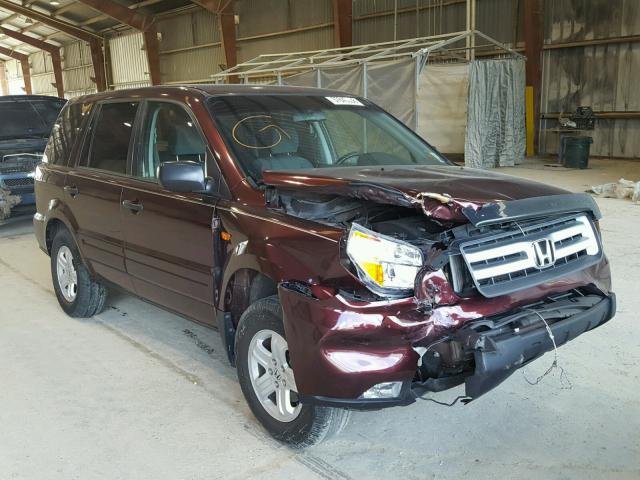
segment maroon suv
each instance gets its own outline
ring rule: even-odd
[[[33,221],[40,246],[50,256],[53,282],[60,305],[72,317],[89,317],[102,311],[109,286],[117,287],[204,324],[219,328],[229,360],[236,365],[242,390],[255,416],[275,438],[300,446],[322,440],[345,425],[348,411],[410,404],[418,397],[464,384],[467,401],[479,397],[538,356],[611,319],[616,308],[598,226],[600,212],[591,197],[503,175],[455,166],[399,121],[365,99],[327,90],[249,86],[174,86],[105,93],[72,100],[61,112],[36,175],[37,213]]]

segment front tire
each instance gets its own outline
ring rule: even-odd
[[[285,335],[282,318],[282,310],[277,296],[272,296],[257,301],[248,307],[240,319],[236,337],[236,363],[238,376],[242,391],[254,415],[274,438],[296,447],[304,447],[319,443],[342,430],[347,424],[350,412],[346,410],[308,405],[304,405],[299,402]]]
[[[51,271],[55,294],[61,307],[69,316],[79,318],[88,318],[100,313],[104,307],[107,291],[103,285],[93,280],[82,260],[74,240],[68,230],[61,228],[56,233],[52,243],[51,254]]]

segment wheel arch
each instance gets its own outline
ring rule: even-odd
[[[95,273],[86,261],[84,254],[75,230],[70,223],[64,216],[56,215],[51,215],[47,220],[44,230],[44,237],[47,253],[50,257],[54,238],[57,232],[61,229],[66,230],[71,236],[76,245],[82,261],[86,266],[93,277]]]
[[[244,312],[253,302],[272,295],[277,295],[277,290],[278,282],[269,276],[255,268],[243,266],[237,269],[229,275],[223,291],[222,305],[224,311],[230,313],[234,327],[237,327],[240,318]]]

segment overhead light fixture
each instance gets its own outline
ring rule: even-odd
[[[51,0],[50,3],[50,5],[55,6],[59,6],[60,4],[60,2],[56,0]]]

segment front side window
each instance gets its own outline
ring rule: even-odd
[[[138,106],[137,102],[102,103],[93,128],[93,135],[87,165],[88,167],[120,174],[127,174],[127,159],[130,142]]]
[[[141,152],[134,162],[134,177],[156,181],[158,169],[161,163],[169,161],[194,161],[202,164],[204,169],[206,157],[206,145],[198,129],[184,108],[176,104],[161,102],[148,102],[143,125],[143,139]]]
[[[407,165],[437,165],[448,164],[447,160],[409,129],[388,114],[364,101],[350,97],[337,97],[286,95],[258,95],[215,97],[209,101],[209,108],[226,143],[247,174],[259,182],[264,170],[313,169],[330,167]]]

